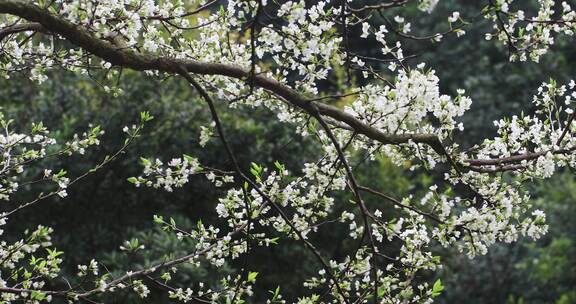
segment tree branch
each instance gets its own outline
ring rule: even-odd
[[[324,269],[331,279],[335,282],[337,291],[341,295],[344,302],[348,304],[349,302],[336,277],[330,267],[316,247],[308,240],[304,236],[291,221],[289,217],[284,212],[268,195],[262,191],[258,185],[243,172],[238,161],[227,140],[224,133],[223,128],[216,110],[213,100],[203,87],[195,80],[188,73],[183,67],[179,74],[189,82],[200,94],[208,105],[221,141],[224,146],[228,156],[232,162],[237,173],[241,179],[247,183],[262,197],[265,202],[273,207],[296,235],[297,235],[299,240],[303,242],[306,248],[310,250],[317,259],[322,265]]]
[[[34,23],[25,23],[17,24],[0,29],[0,41],[2,40],[9,35],[29,31],[42,32],[46,33],[47,32],[45,28],[39,23],[38,23],[32,22]]]
[[[548,151],[534,152],[530,152],[518,155],[493,159],[470,159],[463,161],[472,166],[499,166],[507,164],[518,163],[525,161],[533,160],[538,158],[548,153],[557,154],[567,154],[571,152],[576,151],[576,146],[571,147],[563,149]]]

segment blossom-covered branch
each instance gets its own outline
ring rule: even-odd
[[[374,5],[349,0],[321,1],[311,4],[306,1],[133,1],[95,1],[57,0],[50,3],[0,0],[0,73],[8,78],[11,73],[29,72],[29,77],[41,84],[49,75],[46,70],[60,68],[92,77],[94,70],[104,70],[104,90],[120,97],[122,90],[111,81],[126,68],[154,75],[185,79],[205,102],[213,123],[200,129],[199,146],[217,145],[210,140],[217,137],[231,168],[215,168],[186,153],[169,161],[142,159],[143,173],[127,179],[137,187],[151,187],[172,192],[190,182],[192,176],[203,176],[224,192],[215,204],[221,227],[199,223],[191,231],[180,228],[176,220],[155,216],[155,222],[180,241],[194,244],[189,253],[115,276],[101,274],[96,259],[78,267],[78,277],[91,279],[62,291],[44,289],[44,280],[2,283],[0,291],[7,302],[22,299],[42,301],[51,296],[90,301],[99,295],[129,289],[145,299],[150,292],[146,281],[168,292],[170,298],[182,301],[241,303],[251,295],[257,276],[246,262],[238,274],[223,278],[218,288],[170,286],[171,275],[185,264],[198,265],[202,263],[220,267],[263,246],[273,246],[282,237],[296,240],[315,257],[319,272],[305,280],[300,303],[429,303],[441,292],[441,283],[431,284],[421,279],[421,274],[442,267],[433,249],[435,244],[458,249],[471,257],[485,253],[495,242],[512,242],[525,235],[537,239],[547,231],[544,213],[531,207],[530,197],[519,181],[549,177],[560,167],[576,167],[576,142],[574,116],[575,82],[563,86],[552,81],[541,86],[531,101],[537,112],[496,121],[497,134],[464,151],[457,140],[465,126],[459,121],[473,103],[464,90],[457,90],[453,96],[441,93],[439,76],[424,63],[411,65],[400,38],[437,42],[450,33],[461,40],[469,23],[458,11],[446,17],[446,30],[424,36],[412,35],[408,15],[387,16],[412,3],[423,14],[432,14],[439,0],[389,1]],[[220,117],[221,106],[227,110],[265,108],[300,137],[316,143],[314,160],[302,159],[298,171],[290,172],[279,160],[271,164],[241,163],[230,145]],[[551,1],[540,1],[539,18],[525,18],[522,11],[509,12],[508,1],[494,0],[477,14],[491,21],[498,38],[510,46],[510,59],[539,59],[552,45],[551,32],[571,33],[574,13],[568,4],[562,4],[562,22],[549,22],[553,13]],[[444,180],[430,186],[421,197],[412,195],[399,199],[359,183],[352,161],[370,162],[382,156],[392,160],[394,164],[416,170],[441,172]],[[39,127],[36,137],[9,133],[3,137],[0,198],[7,198],[19,188],[13,178],[22,172],[24,164],[46,151],[17,149],[23,143],[42,146],[52,144]],[[326,223],[344,225],[357,245],[341,257],[330,259],[315,246],[311,237]],[[12,269],[23,257],[20,248],[37,249],[48,243],[50,230],[39,228],[36,237],[8,246],[3,267]],[[52,195],[66,196],[65,188],[73,183],[62,173],[45,172],[41,180],[51,180],[59,187]],[[354,49],[349,40],[354,32],[379,47],[375,56]],[[346,75],[344,92],[333,93],[322,85],[342,67]],[[380,207],[368,206],[362,196],[365,191],[392,204],[399,214],[386,214]],[[95,143],[98,129],[68,144],[67,151],[80,151]],[[59,254],[50,253],[46,259],[51,265],[36,271],[51,278],[58,277]],[[137,241],[127,241],[120,249],[134,253],[144,249]],[[139,127],[124,129],[133,138]],[[119,154],[115,154],[94,169],[100,169]],[[270,301],[283,302],[277,291]],[[349,207],[342,197],[353,197]],[[29,38],[36,33],[43,34],[37,39]],[[326,100],[339,100],[338,106]],[[141,119],[152,119],[146,112]]]

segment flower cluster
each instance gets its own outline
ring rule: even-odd
[[[550,0],[539,0],[537,11],[531,13],[521,9],[513,10],[512,7],[519,1],[497,0],[489,9],[485,17],[491,20],[494,24],[494,33],[487,34],[486,38],[490,39],[494,36],[499,40],[503,42],[513,51],[510,55],[510,60],[514,61],[518,60],[523,61],[530,60],[538,62],[541,56],[547,53],[551,45],[554,45],[556,34],[561,34],[573,36],[576,28],[576,13],[570,4],[564,1],[561,4],[559,13],[556,10],[556,1]]]
[[[21,287],[24,291],[21,293],[2,293],[1,299],[6,302],[10,302],[28,298],[37,301],[50,301],[52,296],[41,291],[45,285],[59,275],[63,252],[52,249],[51,236],[53,229],[42,226],[38,226],[36,229],[29,233],[22,239],[11,244],[4,242],[0,245],[0,258],[2,262],[0,266],[2,270],[2,279],[0,279],[0,288],[10,287],[16,285]],[[1,217],[0,222],[2,226],[6,224],[6,217]]]
[[[132,177],[127,180],[138,187],[142,184],[149,187],[160,188],[170,192],[175,188],[181,187],[189,181],[189,176],[191,175],[198,174],[201,170],[200,164],[196,158],[184,154],[182,158],[175,158],[168,162],[167,167],[164,169],[163,162],[158,159],[152,161],[145,158],[140,158],[144,167],[143,175],[138,177]]]

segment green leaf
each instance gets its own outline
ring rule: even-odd
[[[185,154],[183,154],[184,159],[189,163],[192,163],[196,161],[197,160],[193,157],[189,155]]]
[[[160,278],[164,280],[165,282],[169,282],[167,281],[171,280],[171,276],[169,272],[165,272],[165,274],[164,272]]]
[[[154,223],[159,224],[163,224],[164,222],[163,217],[158,215],[154,215],[153,217]]]
[[[39,291],[32,291],[31,294],[31,299],[39,301],[46,299],[46,295],[43,293]]]
[[[56,174],[56,177],[61,177],[65,176],[67,172],[63,169],[59,169],[61,170]]]
[[[258,274],[258,272],[250,272],[248,275],[247,282],[255,282],[256,278]]]
[[[280,161],[275,161],[274,164],[277,169],[279,172],[283,172],[285,169],[284,165],[279,162]]]
[[[142,111],[144,112],[140,112],[140,116],[141,122],[146,122],[152,120],[154,117],[150,115],[151,114],[147,111]]]
[[[151,165],[151,161],[145,158],[141,157],[140,158],[141,161],[144,166],[148,166]]]
[[[46,249],[50,257],[55,258],[59,256],[64,254],[64,252],[62,251],[52,250],[49,248]]]
[[[277,286],[277,287],[273,293],[271,292],[273,295],[273,296],[272,300],[276,300],[278,298],[280,291],[280,286]]]
[[[436,297],[440,295],[444,289],[444,287],[440,279],[439,279],[437,280],[436,280],[432,288],[432,297]]]
[[[258,182],[261,178],[261,175],[263,171],[263,167],[262,167],[257,164],[253,162],[252,161],[250,171],[252,174],[257,180]]]

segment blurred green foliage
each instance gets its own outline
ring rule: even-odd
[[[98,150],[88,153],[87,157],[48,161],[47,165],[58,168],[62,167],[73,174],[87,169],[98,162],[98,157],[112,152],[122,144],[122,127],[136,121],[140,111],[148,110],[156,117],[144,134],[120,160],[71,188],[67,199],[52,199],[19,214],[8,223],[7,231],[21,231],[39,223],[53,227],[56,231],[54,243],[66,253],[64,271],[74,275],[77,264],[86,263],[94,256],[110,269],[125,270],[162,260],[166,252],[177,255],[186,253],[187,246],[154,226],[151,219],[154,214],[173,216],[185,227],[194,224],[197,219],[218,223],[214,209],[220,190],[216,190],[202,177],[194,177],[187,186],[172,193],[131,187],[125,179],[139,173],[138,157],[158,157],[166,161],[185,153],[198,156],[202,162],[225,168],[232,168],[218,142],[213,140],[204,150],[198,143],[200,126],[210,124],[208,113],[196,94],[184,82],[173,79],[153,79],[134,72],[124,71],[120,85],[125,92],[121,97],[113,97],[92,79],[55,71],[44,85],[38,86],[17,75],[12,80],[0,80],[0,105],[20,126],[41,120],[63,140],[76,132],[81,132],[91,123],[102,125],[106,133]],[[438,301],[442,303],[576,303],[576,180],[573,172],[563,172],[550,180],[531,186],[536,204],[547,213],[550,231],[545,238],[535,243],[526,240],[494,246],[487,255],[470,260],[456,252],[442,251],[446,265],[439,275],[445,287]],[[466,28],[467,36],[462,39],[447,37],[439,44],[406,42],[406,52],[419,55],[409,63],[426,62],[438,72],[443,92],[450,94],[463,87],[474,101],[472,108],[464,118],[466,136],[457,136],[455,140],[467,146],[493,134],[493,120],[530,108],[531,97],[540,83],[551,77],[563,83],[576,74],[576,54],[572,49],[573,42],[567,39],[558,41],[555,52],[544,57],[542,64],[508,62],[505,48],[484,39],[484,33],[491,31],[481,19],[478,24]],[[314,146],[294,134],[293,130],[279,123],[270,112],[254,109],[242,109],[233,113],[222,107],[221,114],[233,149],[238,155],[240,163],[247,168],[253,162],[270,166],[277,160],[293,170],[312,158]],[[201,281],[217,284],[217,276],[240,272],[245,262],[252,271],[259,272],[255,301],[259,301],[278,286],[289,301],[302,290],[301,278],[314,274],[318,268],[312,255],[296,242],[282,240],[278,245],[259,249],[247,259],[219,269],[187,267],[175,280],[182,286],[189,286]],[[396,197],[425,190],[436,177],[430,174],[409,171],[395,166],[384,158],[375,163],[358,163],[357,172],[361,183]],[[482,6],[478,2],[445,0],[433,14],[416,18],[412,27],[417,35],[445,30],[447,15],[459,10],[464,18],[474,16]],[[355,241],[346,238],[346,226],[326,224],[312,240],[327,257],[337,258],[356,245]],[[140,253],[126,254],[118,251],[123,242],[135,238],[147,249]],[[365,195],[370,208],[380,208],[388,218],[398,211],[375,197]],[[327,90],[338,92],[345,89],[345,74],[340,71],[325,84]],[[374,55],[379,49],[353,37],[351,45],[360,47],[366,55]],[[140,303],[136,298],[110,299],[110,303]],[[165,296],[153,291],[150,304],[165,301]],[[337,213],[348,198],[340,197],[333,213]]]

